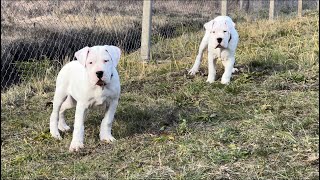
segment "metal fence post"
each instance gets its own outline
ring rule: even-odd
[[[152,10],[152,0],[144,0],[143,5],[143,11],[142,24],[141,43],[141,59],[144,60],[148,60],[150,59],[150,55],[151,37],[151,28]]]
[[[302,0],[298,0],[298,17],[302,17]]]
[[[227,14],[227,0],[221,0],[221,15],[226,16]]]
[[[274,18],[274,0],[270,0],[269,13],[269,20],[271,20],[271,22]]]

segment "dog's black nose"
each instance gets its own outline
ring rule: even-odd
[[[98,78],[102,78],[103,74],[103,71],[97,71],[96,74]]]
[[[221,43],[222,42],[222,38],[217,38],[218,43]]]

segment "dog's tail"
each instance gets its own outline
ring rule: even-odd
[[[53,105],[53,101],[49,101],[51,102],[47,102],[45,107],[47,108],[52,105]]]

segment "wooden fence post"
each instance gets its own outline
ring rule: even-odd
[[[274,0],[270,0],[269,13],[269,20],[272,20],[270,21],[274,20]]]
[[[142,24],[141,43],[141,59],[144,60],[150,60],[150,56],[151,38],[151,31],[152,13],[152,0],[144,0],[143,5],[143,11]]]
[[[239,9],[242,10],[243,6],[243,0],[240,0],[239,5]]]
[[[245,11],[246,12],[248,13],[250,9],[250,0],[246,0],[247,4],[246,2]]]
[[[227,16],[227,0],[221,0],[221,15],[226,16]]]
[[[302,17],[302,0],[298,0],[298,17]]]

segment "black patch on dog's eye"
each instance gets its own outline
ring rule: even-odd
[[[104,62],[109,62],[109,60],[104,60]]]
[[[228,31],[223,31],[224,33]]]
[[[92,62],[89,62],[89,64],[92,64]]]

